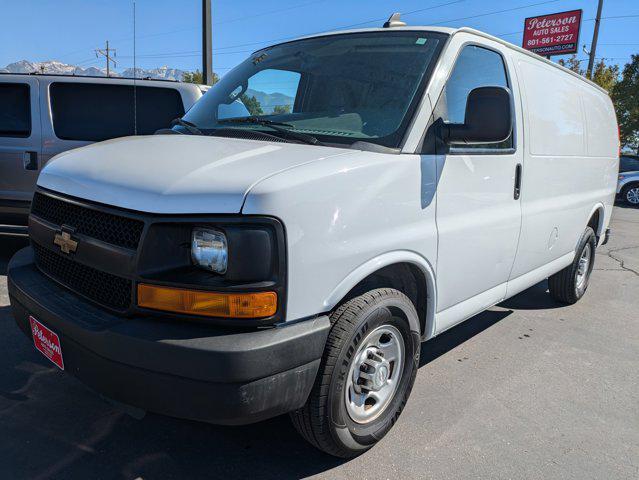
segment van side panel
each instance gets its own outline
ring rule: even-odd
[[[618,161],[616,147],[617,142],[616,121],[610,100],[604,93],[571,75],[543,62],[537,62],[519,53],[514,53],[518,58],[516,65],[524,102],[526,155],[522,180],[522,232],[511,280],[543,266],[573,251],[595,208],[605,208],[603,228],[608,224],[613,203]]]
[[[587,155],[592,157],[611,158],[616,158],[618,155],[618,136],[616,118],[614,107],[610,98],[598,91],[591,88],[587,85],[582,85],[580,93],[582,101],[586,123],[586,145]]]
[[[530,127],[529,131],[528,148],[530,155],[539,157],[554,158],[561,156],[576,157],[585,155],[585,127],[579,95],[580,86],[577,81],[559,70],[551,68],[542,63],[525,60],[519,60],[518,65],[521,79],[527,98],[527,110]]]

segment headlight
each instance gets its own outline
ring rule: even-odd
[[[209,229],[196,228],[192,231],[191,258],[195,264],[208,270],[221,274],[226,273],[228,261],[228,249],[227,238],[222,232]]]

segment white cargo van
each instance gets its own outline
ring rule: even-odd
[[[200,98],[207,87],[193,84],[156,80],[96,77],[35,74],[2,74],[0,76],[0,234],[26,231],[26,222],[37,178],[43,166],[54,156],[64,151],[99,141],[136,134],[148,135],[163,127],[168,127],[173,119],[182,115]]]
[[[18,326],[52,362],[119,403],[173,416],[226,424],[244,424],[289,412],[303,438],[330,454],[345,457],[359,454],[379,441],[397,420],[408,398],[419,367],[420,343],[549,277],[549,294],[560,303],[572,304],[585,295],[597,247],[605,241],[614,198],[618,167],[618,137],[614,110],[606,92],[573,72],[494,37],[466,28],[398,27],[395,20],[388,27],[317,35],[259,50],[221,79],[168,134],[113,140],[59,155],[40,175],[29,223],[31,246],[15,254],[8,269],[10,299]],[[251,115],[229,116],[229,106],[240,100]]]

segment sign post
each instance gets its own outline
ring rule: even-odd
[[[582,13],[581,9],[552,14],[525,18],[523,41],[522,47],[533,52],[548,58],[552,55],[561,55],[565,54],[576,53],[578,49],[579,36]]]

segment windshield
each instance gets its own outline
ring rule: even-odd
[[[280,135],[265,122],[256,122],[254,118],[240,119],[250,117],[286,124],[287,129],[314,137],[325,143],[352,144],[360,140],[394,148],[399,146],[443,44],[446,35],[424,31],[385,31],[335,35],[295,41],[260,50],[227,74],[190,109],[183,118],[202,131],[233,128],[245,128]]]

